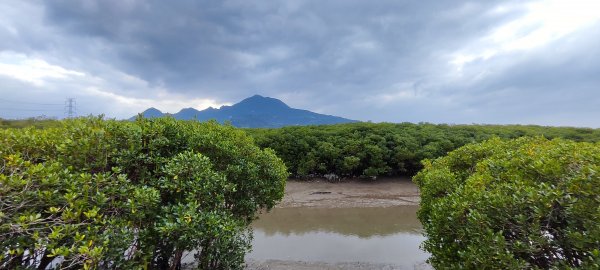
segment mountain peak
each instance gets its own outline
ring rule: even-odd
[[[151,107],[142,112],[141,115],[145,118],[153,118],[162,117],[166,114],[163,113],[159,110],[153,107]],[[129,119],[131,120],[136,120],[134,119],[138,116],[134,116]]]
[[[243,108],[244,107],[251,107],[268,108],[272,109],[277,108],[286,109],[291,108],[286,104],[279,99],[268,97],[264,97],[260,95],[254,95],[248,98],[247,98],[232,106],[233,107]]]
[[[161,111],[153,107],[151,107],[147,109],[142,113],[162,113]]]
[[[161,117],[164,116],[164,113],[157,109],[153,107],[152,107],[142,112],[142,115],[147,118]]]
[[[194,108],[190,107],[189,108],[185,108],[180,110],[180,112],[198,112],[198,110]]]
[[[191,108],[186,108],[182,109],[177,113],[175,115],[176,118],[188,120],[197,118],[197,117],[200,112],[200,111],[190,107]]]

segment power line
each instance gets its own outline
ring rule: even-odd
[[[76,116],[76,111],[77,111],[75,98],[67,98],[64,104],[48,103],[40,103],[21,101],[10,100],[2,98],[0,98],[0,102],[4,102],[17,103],[16,105],[24,104],[31,105],[36,105],[59,106],[64,106],[64,112],[68,118],[72,118]],[[0,107],[0,110],[21,111],[43,112],[54,111],[61,111],[62,109],[51,108],[47,109],[33,109],[18,107]]]
[[[13,103],[29,104],[33,105],[56,106],[61,106],[64,104],[52,103],[37,103],[33,102],[19,101],[11,100],[0,98],[0,101],[8,102]]]
[[[21,111],[62,111],[62,109],[30,109],[16,108],[12,108],[0,107],[0,109],[4,110]]]

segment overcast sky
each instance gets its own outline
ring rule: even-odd
[[[235,103],[254,94],[279,98],[290,106],[364,121],[456,123],[511,123],[600,127],[600,0],[492,1],[364,1],[360,0],[296,1],[166,1],[130,0],[40,1],[2,0],[0,4],[0,118],[17,118],[42,115],[63,118],[65,98],[76,98],[78,115],[100,114],[121,119],[129,117],[150,107],[173,113],[187,107],[202,109]]]

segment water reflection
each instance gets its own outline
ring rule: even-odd
[[[416,213],[418,206],[400,206],[396,207],[368,208],[280,208],[273,209],[270,213],[263,213],[258,220],[253,223],[253,229],[264,232],[267,236],[271,236],[276,233],[287,235],[294,234],[303,234],[309,232],[327,232],[336,233],[344,235],[353,235],[362,238],[376,236],[384,236],[402,232],[418,234],[422,227],[417,218]]]
[[[247,258],[263,260],[269,259],[286,260],[335,262],[359,262],[391,263],[409,266],[425,261],[428,255],[419,249],[419,245],[424,239],[420,232],[422,228],[416,216],[417,206],[396,206],[398,207],[372,208],[288,208],[275,209],[271,212],[261,215],[260,219],[253,223],[254,233],[253,250]]]

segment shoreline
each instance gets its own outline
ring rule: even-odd
[[[396,178],[386,178],[375,181],[360,179],[350,179],[338,182],[331,182],[320,179],[301,180],[293,179],[289,179],[286,184],[284,197],[280,203],[274,207],[278,208],[301,207],[335,208],[354,207],[385,207],[407,205],[419,205],[420,200],[418,187],[407,177],[398,177]]]

